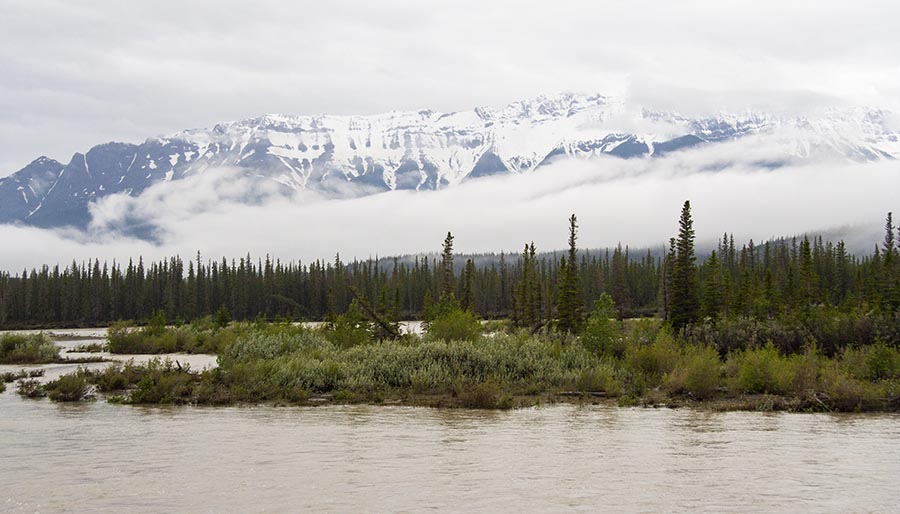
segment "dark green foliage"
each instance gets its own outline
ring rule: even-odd
[[[9,333],[0,335],[0,364],[39,364],[56,362],[60,360],[59,349],[53,342],[42,333],[29,335]]]
[[[441,270],[442,274],[441,291],[441,298],[452,296],[454,295],[454,288],[453,283],[454,279],[453,264],[453,235],[448,232],[443,244],[441,259]]]
[[[468,259],[466,263],[463,279],[464,286],[461,304],[462,309],[469,310],[474,307],[474,279],[476,271],[474,262],[472,259]]]
[[[373,325],[369,319],[364,315],[357,301],[353,301],[350,305],[347,311],[343,314],[338,316],[329,324],[328,328],[324,333],[329,340],[338,345],[347,347],[371,343],[376,339]]]
[[[43,398],[47,395],[42,384],[38,380],[32,379],[24,379],[17,382],[17,394],[25,398],[34,399]]]
[[[533,241],[530,246],[526,244],[522,254],[521,277],[516,287],[515,306],[513,321],[516,326],[535,330],[542,325],[540,286],[536,261],[536,253]]]
[[[586,326],[581,338],[581,342],[588,350],[597,355],[602,355],[620,358],[624,356],[624,347],[621,343],[622,331],[613,300],[611,296],[604,293],[595,303],[594,309],[587,321]]]
[[[700,312],[700,304],[696,263],[696,257],[694,251],[694,244],[695,234],[692,221],[689,201],[685,201],[679,222],[679,232],[675,244],[675,253],[671,273],[671,281],[668,287],[669,291],[669,320],[675,329],[680,329],[698,319]]]
[[[199,380],[199,375],[190,372],[188,367],[183,369],[174,365],[169,360],[162,362],[154,360],[148,363],[144,369],[141,377],[134,386],[128,397],[128,403],[137,404],[178,404],[191,403],[193,396],[194,388]]]
[[[57,379],[46,384],[44,387],[48,397],[53,401],[62,402],[75,402],[85,400],[88,396],[90,389],[88,378],[89,373],[84,371],[80,371],[70,374],[64,375]]]
[[[577,238],[577,219],[573,213],[569,219],[569,237],[568,241],[569,247],[567,260],[562,260],[560,265],[561,273],[557,305],[557,328],[562,332],[579,333],[583,325],[583,297],[580,280],[580,272],[578,263],[576,242]]]
[[[101,371],[94,373],[89,380],[96,385],[98,391],[105,393],[123,391],[129,388],[138,382],[142,376],[141,367],[130,361],[123,365],[113,364]]]
[[[216,313],[215,318],[215,323],[218,328],[225,328],[231,321],[231,316],[227,308],[223,304]]]

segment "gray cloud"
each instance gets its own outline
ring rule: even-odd
[[[111,0],[0,0],[0,175],[11,173],[42,153],[64,161],[74,152],[108,140],[140,141],[149,136],[270,112],[363,114],[398,109],[458,110],[567,89],[631,94],[641,102],[695,111],[758,106],[812,106],[828,103],[871,104],[898,110],[900,33],[895,27],[900,5],[887,0],[854,2],[792,1],[725,2],[710,0],[679,2],[624,1],[598,2],[563,0],[548,4],[506,0],[493,2],[339,1],[319,3],[266,0],[250,4],[226,0],[214,2],[115,2]]]

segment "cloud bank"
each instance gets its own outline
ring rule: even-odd
[[[596,248],[625,244],[635,247],[662,246],[677,230],[677,220],[683,200],[691,199],[698,242],[712,242],[727,230],[740,242],[837,229],[854,249],[868,252],[880,238],[885,213],[898,210],[897,192],[900,182],[895,163],[851,164],[825,161],[796,163],[773,170],[755,163],[762,156],[772,156],[772,149],[760,148],[757,141],[751,139],[673,154],[665,158],[637,160],[608,158],[586,161],[562,160],[540,168],[532,174],[474,179],[448,189],[424,192],[396,191],[352,199],[328,199],[307,193],[290,197],[233,169],[210,170],[199,177],[153,186],[137,198],[117,194],[92,206],[93,221],[87,233],[0,226],[0,241],[9,242],[0,256],[0,268],[16,272],[26,267],[94,258],[123,260],[140,255],[149,260],[175,254],[190,257],[198,251],[210,258],[269,255],[286,260],[332,259],[336,252],[346,259],[437,251],[447,230],[455,234],[457,252],[516,252],[527,242],[534,241],[541,251],[566,248],[567,215],[576,213],[581,227],[579,247]],[[128,236],[136,224],[153,227],[157,242],[149,243]]]

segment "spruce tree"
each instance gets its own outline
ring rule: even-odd
[[[724,296],[722,277],[722,267],[715,250],[713,250],[705,265],[705,271],[706,271],[702,302],[702,313],[705,317],[716,318],[721,313]]]
[[[883,270],[881,278],[882,300],[882,305],[889,310],[895,310],[900,304],[900,300],[897,285],[897,251],[895,243],[894,228],[892,218],[892,213],[888,211],[885,226],[885,233],[883,245],[882,262]]]
[[[535,329],[541,325],[540,296],[536,265],[536,251],[533,241],[530,245],[526,244],[523,251],[521,274],[516,288],[514,324],[519,327],[524,327]]]
[[[475,265],[473,259],[468,259],[465,267],[463,279],[463,291],[461,307],[465,310],[474,310],[474,290],[473,292],[474,285]]]
[[[561,276],[557,303],[558,329],[564,332],[576,333],[580,331],[583,321],[583,313],[582,298],[576,246],[577,234],[577,219],[573,213],[569,219],[569,242],[568,258],[561,261]]]
[[[664,259],[663,264],[662,296],[663,310],[663,318],[667,321],[671,322],[672,308],[672,289],[674,281],[674,272],[676,256],[676,242],[675,238],[670,238],[668,244],[668,250]]]
[[[453,288],[453,235],[448,232],[443,244],[441,265],[442,275],[441,300],[454,297]]]
[[[675,257],[672,272],[670,307],[671,312],[670,321],[674,328],[680,329],[698,319],[700,310],[696,262],[694,247],[695,234],[690,209],[690,202],[685,200],[679,222],[679,231],[675,246]]]

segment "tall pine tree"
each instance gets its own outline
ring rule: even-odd
[[[561,275],[557,303],[558,327],[560,331],[576,333],[581,330],[583,321],[583,301],[582,297],[576,245],[577,235],[577,220],[575,214],[572,214],[569,220],[568,258],[561,262]]]
[[[679,232],[675,244],[675,256],[672,268],[670,298],[670,313],[669,320],[674,328],[680,329],[698,319],[700,312],[699,289],[694,245],[695,235],[690,209],[690,202],[685,200],[679,222]]]

